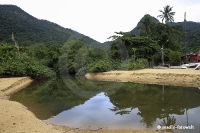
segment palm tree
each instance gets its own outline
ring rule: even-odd
[[[162,24],[164,19],[165,19],[165,23],[169,22],[173,22],[174,20],[173,16],[175,15],[175,12],[172,12],[172,8],[174,7],[170,7],[171,6],[167,5],[165,6],[163,11],[161,10],[158,11],[162,13],[163,14],[156,16],[159,17],[162,19]]]
[[[149,35],[151,31],[151,28],[150,30],[152,22],[149,15],[145,15],[145,16],[142,22],[141,21],[142,25],[140,28],[140,29],[144,31],[146,35]]]
[[[136,57],[135,53],[137,49],[138,48],[132,48],[132,50],[134,53],[134,55],[132,55],[134,59],[134,62]]]

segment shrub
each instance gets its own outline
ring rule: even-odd
[[[98,62],[94,62],[89,65],[88,66],[88,72],[104,72],[109,70],[109,67],[111,67],[109,62],[104,60],[99,60]]]
[[[78,70],[76,74],[77,75],[82,75],[86,74],[88,70],[87,71],[87,66],[85,66],[79,69]]]
[[[124,70],[128,70],[139,69],[143,69],[148,67],[148,61],[145,59],[137,59],[135,62],[133,59],[129,59],[127,60],[122,62],[121,65],[121,69]]]
[[[0,66],[0,77],[4,72],[4,70],[2,66]]]
[[[41,64],[40,63],[40,62],[33,58],[29,56],[21,54],[21,55],[16,56],[12,58],[11,58],[5,62],[2,62],[0,68],[0,69],[3,68],[5,69],[0,70],[1,71],[0,74],[3,75],[20,76],[30,76],[34,78],[47,78],[54,77],[56,74],[49,68]]]

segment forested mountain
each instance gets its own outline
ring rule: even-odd
[[[183,38],[181,45],[184,50],[186,47],[186,51],[190,52],[191,51],[199,50],[200,48],[200,23],[190,21],[186,21],[184,22],[177,22],[167,23],[171,26],[178,26],[178,25],[183,27],[183,28],[186,32],[186,38],[187,39]],[[139,28],[142,26],[142,22],[144,21],[146,14],[138,23],[136,27],[130,31],[131,33],[135,34],[139,34],[140,30]],[[147,15],[152,19],[150,20],[156,23],[160,23],[159,20],[154,17],[151,16],[147,14]]]
[[[200,50],[200,23],[190,21],[186,21],[184,22],[171,23],[170,25],[174,26],[179,25],[183,27],[183,28],[186,32],[186,38],[183,39],[182,46],[182,47],[187,49],[185,50],[189,52],[192,51]]]
[[[142,26],[142,22],[143,22],[146,16],[149,16],[152,22],[159,23],[159,20],[154,17],[149,15],[150,14],[146,14],[145,16],[144,14],[144,18],[143,16],[140,21],[138,23],[136,27],[130,31],[131,33],[135,34],[139,34],[140,30],[139,28]]]
[[[9,43],[13,40],[10,39],[13,32],[15,39],[18,43],[19,45],[23,46],[27,46],[32,44],[41,43],[45,43],[46,45],[57,44],[63,44],[68,41],[71,40],[80,40],[84,41],[87,45],[95,47],[102,48],[108,47],[107,43],[101,43],[89,37],[67,28],[64,28],[54,23],[50,22],[46,20],[40,20],[30,15],[24,11],[20,8],[14,5],[0,5],[0,41]]]

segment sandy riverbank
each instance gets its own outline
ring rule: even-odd
[[[27,77],[21,77],[17,78],[0,78],[0,133],[36,133],[34,132],[41,133],[93,133],[91,132],[100,133],[157,133],[157,131],[147,130],[109,130],[105,128],[106,129],[103,128],[98,130],[86,129],[87,130],[74,129],[64,126],[59,126],[44,122],[44,121],[37,119],[33,113],[29,111],[26,107],[21,104],[17,102],[11,101],[8,100],[10,95],[24,88],[28,85],[33,81],[31,78]]]
[[[132,82],[149,84],[153,84],[168,85],[177,86],[196,87],[200,87],[200,70],[195,70],[192,68],[188,69],[146,69],[130,71],[113,71],[97,73],[87,73],[85,76],[87,79],[105,81],[111,81],[128,82]]]
[[[33,80],[29,77],[17,77],[13,78],[0,78],[0,99],[9,99],[9,96],[14,93],[24,88],[30,84]]]

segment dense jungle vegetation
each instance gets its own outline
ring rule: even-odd
[[[39,20],[31,16],[16,6],[5,6],[1,5],[0,8],[0,55],[0,75],[24,76],[26,75],[37,79],[54,77],[61,74],[73,74],[82,75],[88,72],[100,72],[112,70],[125,70],[140,69],[161,63],[161,48],[163,44],[165,56],[164,57],[165,62],[173,65],[177,65],[181,64],[181,57],[183,49],[180,45],[185,37],[185,32],[182,26],[178,25],[171,25],[168,23],[161,23],[157,21],[149,15],[146,15],[142,18],[138,27],[137,34],[132,32],[115,32],[115,35],[111,36],[113,42],[107,42],[103,44],[98,43],[92,39],[77,32],[67,29],[65,29],[53,23],[43,20]]]

